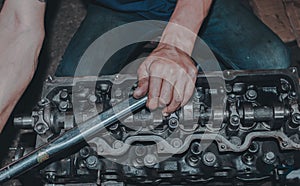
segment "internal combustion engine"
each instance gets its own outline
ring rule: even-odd
[[[142,185],[146,184],[157,185],[227,185],[245,185],[249,183],[264,182],[281,183],[297,182],[300,177],[300,136],[299,83],[296,68],[286,70],[252,71],[236,71],[210,72],[199,74],[196,84],[194,96],[190,99],[189,103],[169,116],[163,116],[160,109],[151,111],[144,107],[119,120],[80,144],[71,149],[65,150],[61,155],[47,163],[40,166],[29,171],[26,177],[41,185],[131,185]],[[14,149],[14,160],[17,161],[34,149],[45,144],[84,122],[108,109],[112,109],[122,101],[132,96],[133,92],[136,87],[136,76],[128,74],[120,74],[111,76],[48,79],[44,85],[42,95],[31,115],[14,117],[14,124],[21,132],[19,146]],[[45,155],[38,158],[47,158]]]

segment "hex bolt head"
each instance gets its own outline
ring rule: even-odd
[[[270,151],[266,153],[265,153],[263,157],[264,164],[265,163],[270,165],[274,163],[275,163],[276,159],[276,154],[275,156],[274,152]]]
[[[98,158],[95,156],[90,156],[86,159],[86,163],[89,168],[93,168],[97,166],[98,164]]]

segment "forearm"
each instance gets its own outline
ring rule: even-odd
[[[172,45],[180,49],[190,55],[192,53],[197,36],[202,24],[208,13],[213,0],[178,0],[176,7],[172,16],[162,36],[161,42]]]
[[[6,0],[2,11],[0,14],[0,85],[0,131],[2,130],[10,114],[18,100],[21,96],[32,78],[37,65],[37,61],[44,37],[44,28],[43,24],[45,5],[37,0]]]

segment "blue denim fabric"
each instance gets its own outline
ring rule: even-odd
[[[289,67],[290,63],[289,54],[284,44],[276,35],[237,0],[215,0],[208,16],[199,33],[199,35],[206,43],[220,60],[221,66],[227,69],[280,69]],[[90,44],[103,34],[108,31],[118,26],[135,21],[145,20],[145,17],[137,13],[115,11],[98,5],[89,4],[87,15],[71,41],[56,72],[56,76],[73,76],[78,63],[81,57]],[[140,48],[141,43],[124,48],[111,58],[108,62],[101,74],[111,74],[118,73],[126,63],[132,59],[132,54]]]
[[[96,0],[98,3],[109,8],[119,11],[128,12],[135,12],[140,15],[146,18],[147,19],[159,19],[163,20],[168,21],[175,8],[177,0]]]

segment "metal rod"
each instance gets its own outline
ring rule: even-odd
[[[115,123],[119,120],[127,116],[131,113],[136,111],[144,107],[147,101],[147,97],[138,100],[132,97],[118,104],[112,108],[84,122],[78,126],[66,132],[60,136],[46,144],[40,147],[29,154],[14,162],[0,169],[0,183],[3,183],[13,178],[22,174],[39,165],[43,163],[50,163],[52,158],[53,158],[83,142],[92,138],[96,134],[103,129]]]

